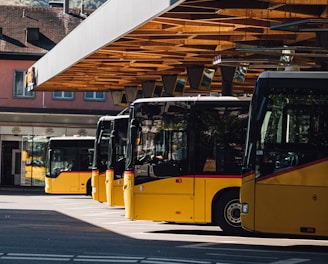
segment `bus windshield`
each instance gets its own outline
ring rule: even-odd
[[[125,168],[126,146],[127,137],[128,123],[128,116],[119,116],[113,120],[111,124],[111,138],[109,143],[108,152],[108,167],[114,170],[114,179],[121,178],[123,177],[123,173]]]
[[[133,161],[135,165],[136,175],[136,182],[151,178],[177,176],[192,173],[212,173],[239,174],[241,166],[243,147],[245,140],[245,130],[247,121],[246,104],[244,109],[239,106],[212,103],[210,102],[194,104],[187,102],[171,101],[173,102],[156,102],[149,104],[144,104],[136,105],[134,119],[138,120],[137,143],[133,155]]]
[[[92,163],[94,142],[94,138],[90,138],[89,140],[67,139],[59,139],[51,138],[49,142],[48,151],[49,157],[47,161],[48,162],[47,171],[47,177],[56,178],[61,172],[70,171],[91,171],[92,167]]]
[[[273,87],[266,89],[265,94],[259,103],[263,107],[259,107],[260,111],[255,114],[262,116],[258,119],[257,130],[255,133],[259,135],[257,141],[253,143],[256,147],[256,154],[258,166],[256,172],[257,177],[266,175],[270,173],[281,171],[293,166],[300,165],[326,157],[328,152],[328,110],[327,105],[328,97],[325,91],[326,87],[321,88],[315,87],[314,89],[297,88],[291,89],[288,87]]]
[[[110,128],[111,120],[105,120],[105,117],[98,122],[97,127],[97,131],[94,150],[93,164],[93,168],[95,169],[99,169],[99,172],[103,172],[107,170],[108,153],[109,141],[111,134]]]

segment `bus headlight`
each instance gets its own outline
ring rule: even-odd
[[[249,213],[248,212],[248,203],[242,203],[242,205],[241,212],[245,214]]]

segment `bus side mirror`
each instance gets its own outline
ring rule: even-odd
[[[110,135],[111,139],[111,141],[113,145],[118,143],[119,139],[118,136],[118,132],[116,130],[112,130]]]
[[[131,143],[134,145],[139,145],[140,143],[140,138],[138,137],[139,125],[138,121],[134,119],[131,122],[130,128],[131,138]]]

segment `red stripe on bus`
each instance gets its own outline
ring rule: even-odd
[[[173,177],[180,178],[178,177],[185,178],[241,178],[241,175],[184,175],[180,176],[175,176]]]

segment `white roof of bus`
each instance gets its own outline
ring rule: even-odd
[[[328,71],[321,72],[317,71],[264,71],[258,78],[258,79],[269,78],[298,78],[313,79],[317,78],[324,79],[328,79]]]
[[[252,97],[245,97],[223,96],[180,96],[178,97],[164,97],[148,98],[144,98],[136,99],[132,104],[136,103],[151,102],[166,102],[185,101],[205,101],[203,102],[210,101],[214,101],[212,102],[219,101],[223,101],[221,102],[230,101],[250,101]]]
[[[103,116],[99,118],[98,122],[105,121],[111,121],[115,119],[127,118],[130,116],[128,115],[119,115],[115,116],[105,115],[107,116]]]
[[[129,115],[119,115],[114,117],[116,118],[114,119],[128,119],[129,117]]]
[[[95,137],[91,136],[81,136],[75,135],[77,136],[63,136],[55,137],[51,137],[50,140],[95,140]]]
[[[107,116],[103,116],[99,118],[98,122],[103,121],[112,121],[115,117],[116,116],[105,115]]]

